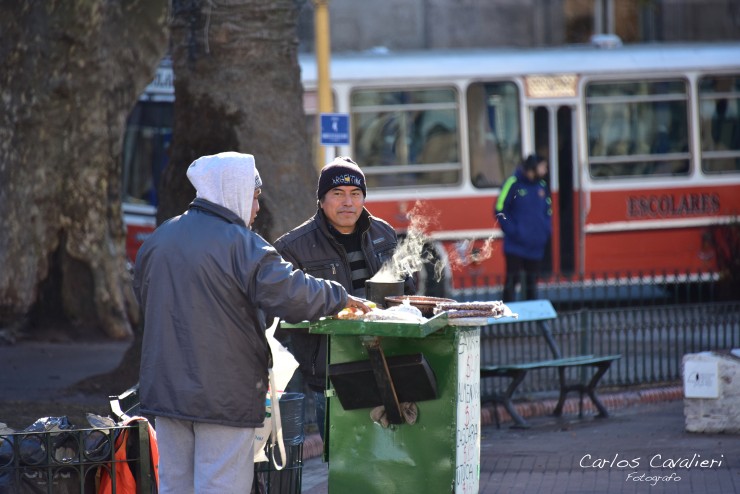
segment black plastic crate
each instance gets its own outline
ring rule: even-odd
[[[19,431],[8,434],[0,434],[0,494],[97,494],[99,480],[103,471],[107,471],[111,478],[115,492],[116,474],[114,466],[117,462],[114,449],[116,439],[125,429],[129,429],[127,449],[127,466],[136,480],[138,492],[145,493],[153,492],[154,485],[152,477],[149,449],[148,423],[138,421],[135,425],[100,428],[72,428],[39,432]]]
[[[280,470],[276,469],[271,461],[255,463],[255,478],[253,490],[253,494],[300,494],[302,487],[302,472],[303,464],[302,460],[303,448],[303,443],[295,445],[285,445],[286,455],[285,467]],[[272,458],[271,454],[272,445],[268,444],[265,449],[268,458]],[[279,452],[276,447],[276,458],[280,458]]]

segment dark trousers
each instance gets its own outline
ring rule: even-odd
[[[521,285],[524,300],[532,300],[537,298],[537,281],[539,274],[541,261],[523,258],[515,255],[506,254],[506,275],[504,289],[502,299],[503,302],[516,301],[516,296],[515,291],[517,282]]]
[[[315,418],[318,428],[320,436],[323,441],[325,438],[325,432],[326,410],[326,399],[324,391],[322,389],[321,391],[313,390],[314,394],[315,412]]]

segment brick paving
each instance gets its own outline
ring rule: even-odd
[[[577,418],[558,419],[543,417],[533,420],[534,427],[527,430],[484,428],[481,443],[481,493],[514,492],[583,493],[587,492],[654,493],[717,493],[740,492],[740,437],[720,434],[699,434],[684,432],[683,400],[667,401],[633,405],[613,413],[609,419]],[[680,459],[716,460],[712,468],[674,466]]]
[[[492,410],[484,409],[482,416],[480,494],[521,492],[557,494],[602,493],[689,493],[714,494],[740,492],[740,439],[739,435],[687,433],[684,429],[683,401],[680,386],[601,395],[612,416],[600,420],[587,413],[582,419],[577,417],[577,402],[569,403],[563,418],[553,418],[546,413],[554,407],[554,402],[544,401],[517,405],[533,427],[526,429],[513,429],[507,421],[497,428],[491,420]],[[328,494],[328,466],[316,456],[306,460],[303,469],[303,493]],[[693,459],[715,461],[711,468],[677,466],[670,464]],[[320,450],[320,441],[316,435],[307,438],[306,451]]]

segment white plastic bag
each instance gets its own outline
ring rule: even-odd
[[[273,445],[273,464],[277,470],[281,470],[284,466],[286,455],[283,439],[279,405],[279,400],[298,366],[298,363],[294,357],[274,336],[279,321],[276,317],[272,324],[266,331],[266,336],[271,349],[273,360],[273,367],[268,371],[269,377],[269,392],[266,398],[266,410],[268,414],[262,427],[256,429],[254,448],[254,462],[270,461],[263,450],[269,438]],[[274,455],[275,445],[279,449],[283,464],[278,464]]]
[[[280,320],[276,317],[272,324],[266,331],[266,336],[272,353],[273,361],[273,371],[276,387],[276,391],[279,395],[283,394],[295,371],[299,365],[297,361],[294,357],[274,336],[276,330]]]

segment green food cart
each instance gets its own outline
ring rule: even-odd
[[[446,312],[421,323],[324,319],[309,325],[309,332],[329,335],[329,388],[327,392],[328,433],[325,454],[329,464],[328,486],[330,494],[393,493],[477,493],[479,484],[480,434],[479,359],[480,322],[448,320]]]

